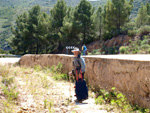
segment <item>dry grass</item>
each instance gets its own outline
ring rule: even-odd
[[[70,87],[69,82],[65,81],[58,81],[54,80],[54,76],[53,74],[58,77],[62,77],[66,79],[66,76],[62,75],[56,75],[57,73],[51,72],[50,68],[46,68],[42,69],[40,66],[36,66],[33,68],[23,67],[8,65],[6,66],[0,66],[0,109],[2,113],[17,113],[28,112],[35,113],[33,112],[40,113],[54,113],[52,112],[61,113],[79,113],[81,109],[76,106],[70,99],[69,89]],[[95,94],[93,92],[89,91],[89,95],[94,98]],[[107,108],[102,107],[102,109],[106,109],[111,112],[111,107],[105,107]],[[74,89],[71,90],[74,96]],[[75,85],[72,84],[71,88]],[[95,106],[95,104],[92,105]]]
[[[68,89],[69,89],[68,82],[62,81],[57,81],[53,79],[54,77],[53,72],[51,72],[50,68],[46,68],[42,69],[40,66],[36,66],[33,68],[24,67],[20,67],[16,65],[10,65],[4,66],[0,65],[0,111],[3,113],[20,113],[25,112],[48,113],[56,112],[60,113],[63,112],[67,112],[67,106],[71,105],[70,112],[76,107],[71,103],[69,98],[68,95],[66,97],[66,93],[69,94]]]
[[[36,110],[36,112],[43,112],[47,111],[51,112],[52,110],[52,106],[55,104],[54,99],[52,95],[56,93],[56,91],[54,90],[52,90],[54,85],[54,81],[50,78],[51,75],[49,69],[42,69],[39,67],[32,68],[13,66],[0,66],[0,83],[1,87],[0,92],[0,108],[2,112],[8,113],[14,111],[12,112],[17,112],[22,111],[26,107],[31,110],[28,111],[34,110],[32,111]],[[11,93],[10,95],[16,96],[15,98],[13,97],[8,97],[9,93]],[[6,91],[5,91],[7,88],[8,86],[8,90]],[[22,105],[25,104],[25,106]],[[30,101],[32,102],[27,102]],[[31,104],[33,105],[28,105]],[[19,107],[19,111],[18,109]]]
[[[10,66],[5,67],[7,66],[0,66],[0,98],[1,96],[0,101],[0,108],[2,112],[9,113],[13,111],[14,112],[16,108],[17,99],[18,93],[16,90],[16,85],[14,76],[11,73],[10,67],[11,68]]]

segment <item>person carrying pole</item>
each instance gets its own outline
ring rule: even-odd
[[[72,51],[74,55],[73,65],[73,69],[70,73],[69,71],[69,76],[73,75],[74,76],[75,76],[76,83],[75,84],[75,91],[77,99],[76,102],[78,102],[83,103],[81,102],[87,99],[88,99],[88,89],[86,83],[84,79],[85,67],[85,63],[84,58],[81,57],[81,50],[80,52],[79,48],[74,48],[74,50],[72,50]]]

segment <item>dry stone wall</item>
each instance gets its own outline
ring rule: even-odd
[[[93,87],[97,89],[104,88],[108,90],[112,88],[113,87],[115,87],[120,91],[126,95],[129,101],[135,104],[137,104],[143,107],[147,107],[150,108],[150,61],[141,61],[117,59],[93,57],[87,56],[86,58],[85,56],[86,66],[86,72],[85,76],[87,80],[87,83],[91,85],[91,87]],[[61,55],[50,55],[44,54],[42,55],[26,55],[21,58],[19,62],[21,66],[29,66],[33,67],[35,65],[39,65],[43,67],[47,66],[51,67],[53,65],[57,65],[59,62],[63,64],[63,72],[66,73],[72,70],[72,66],[73,56]]]

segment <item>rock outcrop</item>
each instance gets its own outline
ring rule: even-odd
[[[90,52],[95,49],[99,49],[103,47],[102,46],[106,48],[113,47],[118,47],[128,45],[129,41],[130,39],[131,41],[131,37],[130,37],[127,35],[121,35],[117,37],[114,37],[111,39],[103,42],[97,41],[91,43],[87,45],[87,47]]]
[[[145,61],[139,60],[134,60],[128,59],[128,55],[123,57],[126,59],[116,58],[112,56],[112,59],[111,56],[109,58],[105,56],[87,56],[85,57],[86,65],[86,72],[85,76],[89,85],[97,89],[104,88],[108,90],[112,88],[112,87],[116,87],[116,89],[120,91],[127,96],[128,100],[133,103],[141,106],[150,108],[150,60]],[[35,65],[40,65],[44,67],[47,66],[51,67],[53,65],[57,65],[59,62],[63,64],[63,69],[64,73],[66,73],[72,70],[72,66],[73,56],[63,55],[26,55],[21,58],[20,63],[21,66],[29,66],[33,67]],[[143,59],[145,58],[141,56],[139,56]],[[132,57],[134,59],[134,57],[136,58],[136,54],[135,56]],[[150,56],[146,56],[149,57],[150,57]]]

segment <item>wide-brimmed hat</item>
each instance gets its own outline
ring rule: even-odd
[[[72,51],[72,52],[76,52],[76,51],[80,52],[79,48],[75,47]]]

